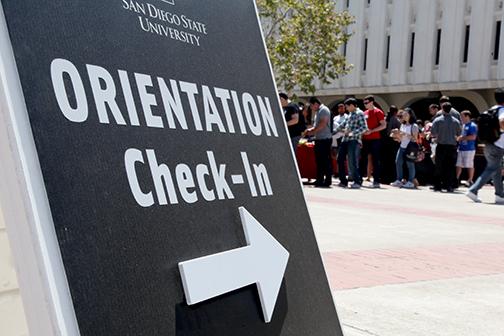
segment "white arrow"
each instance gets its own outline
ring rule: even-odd
[[[189,306],[256,283],[262,307],[265,322],[270,323],[289,257],[289,253],[244,207],[240,207],[239,211],[247,242],[247,246],[179,263],[179,267],[186,299]]]

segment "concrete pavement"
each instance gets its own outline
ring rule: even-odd
[[[504,336],[504,231],[504,206],[494,205],[493,188],[488,187],[481,191],[482,204],[473,203],[463,195],[464,189],[455,194],[435,193],[426,188],[407,190],[392,188],[351,190],[334,187],[330,189],[319,189],[307,186],[305,193],[340,318],[346,336],[376,335],[385,336],[433,335],[482,336]]]

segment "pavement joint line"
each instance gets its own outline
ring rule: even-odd
[[[466,276],[453,277],[449,278],[433,279],[414,281],[403,281],[394,283],[382,284],[363,286],[343,288],[333,288],[331,285],[331,290],[334,292],[345,292],[352,291],[360,289],[366,289],[381,288],[394,287],[412,284],[433,283],[442,281],[459,280],[475,278],[484,277],[490,277],[495,276],[504,275],[504,273],[493,273],[476,275]]]
[[[367,334],[373,336],[381,336],[381,335],[371,332],[365,329],[360,328],[349,324],[347,323],[342,323],[343,326],[348,328],[356,330]]]
[[[336,198],[307,195],[306,198],[309,203],[314,203],[337,204],[337,205],[360,209],[375,210],[386,212],[390,212],[392,211],[399,214],[405,214],[419,216],[429,218],[433,218],[460,222],[464,222],[495,225],[504,227],[504,218],[474,215],[463,213],[436,210],[431,212],[426,212],[424,209],[407,207],[401,207],[396,204],[392,205],[388,205],[377,203],[358,201]]]
[[[375,287],[379,286],[441,280],[467,278],[478,276],[486,276],[504,274],[504,243],[483,243],[463,245],[430,247],[389,249],[385,250],[337,251],[323,253],[323,258],[332,290],[340,290]]]

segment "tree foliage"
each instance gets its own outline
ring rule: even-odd
[[[350,36],[347,27],[355,21],[347,11],[337,12],[335,6],[335,0],[256,0],[262,24],[268,51],[275,74],[278,86],[289,92],[296,90],[311,94],[315,93],[315,80],[318,79],[325,84],[345,74],[351,69],[352,65],[347,63],[345,58],[339,51],[340,46],[347,42]]]

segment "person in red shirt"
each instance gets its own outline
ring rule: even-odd
[[[385,116],[383,111],[375,106],[375,100],[373,96],[369,95],[364,98],[364,105],[366,109],[365,113],[368,129],[363,136],[363,144],[361,156],[361,163],[360,167],[363,169],[367,169],[368,165],[368,155],[370,154],[372,158],[373,168],[373,188],[380,188],[380,164],[381,136],[380,132],[386,128],[387,124],[385,120]]]

